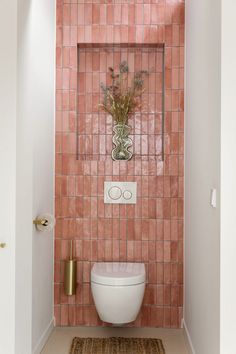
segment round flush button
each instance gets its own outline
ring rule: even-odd
[[[110,188],[108,192],[109,196],[112,200],[116,200],[120,198],[122,196],[122,192],[120,188],[116,186],[114,186]]]
[[[123,192],[123,195],[124,199],[129,200],[132,198],[132,193],[130,191],[126,190]]]

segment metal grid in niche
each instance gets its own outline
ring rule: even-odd
[[[144,91],[141,98],[141,107],[129,120],[131,131],[130,137],[133,141],[133,145],[130,149],[133,155],[132,159],[139,160],[159,160],[164,158],[164,120],[165,114],[164,110],[165,104],[164,100],[165,84],[164,70],[165,66],[165,50],[164,45],[140,45],[79,45],[78,48],[77,115],[77,160],[104,160],[111,159],[113,126],[113,120],[111,116],[100,109],[99,104],[103,99],[103,93],[101,87],[101,83],[108,85],[110,79],[109,68],[112,67],[117,73],[121,62],[126,61],[129,67],[128,80],[128,85],[130,84],[135,72],[142,70],[147,70],[150,74],[145,78]]]

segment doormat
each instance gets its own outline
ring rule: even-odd
[[[70,354],[166,354],[161,340],[153,338],[125,338],[121,337],[101,338],[79,338],[77,337],[73,339]]]

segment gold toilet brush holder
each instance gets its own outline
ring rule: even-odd
[[[67,296],[71,296],[76,294],[77,280],[77,262],[74,258],[73,260],[73,242],[71,239],[70,244],[70,252],[69,259],[65,261],[64,281],[64,289],[65,293]]]

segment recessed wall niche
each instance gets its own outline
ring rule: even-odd
[[[77,160],[95,160],[99,161],[111,159],[113,119],[110,115],[105,113],[99,108],[99,104],[103,99],[103,93],[101,87],[101,82],[105,85],[109,84],[110,77],[109,72],[110,67],[114,68],[116,73],[119,69],[120,62],[126,61],[129,67],[128,82],[128,86],[130,84],[135,72],[142,70],[147,70],[149,74],[145,79],[145,89],[141,98],[141,107],[129,120],[131,131],[130,137],[133,141],[133,145],[130,149],[133,155],[132,159],[139,160],[163,160],[164,154],[164,120],[165,114],[164,110],[165,104],[164,100],[165,84],[165,80],[164,76],[165,70],[165,47],[161,44],[148,44],[136,45],[124,44],[120,45],[110,44],[82,44],[77,47],[78,68],[77,93]]]

